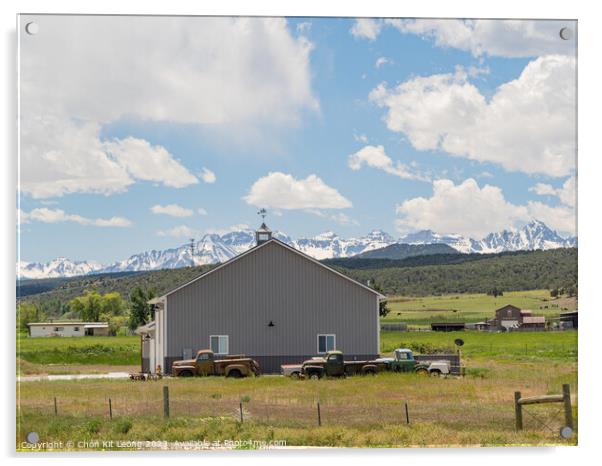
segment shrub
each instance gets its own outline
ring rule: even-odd
[[[98,419],[92,419],[86,423],[84,429],[86,433],[91,434],[96,434],[100,431],[101,425],[101,421]]]
[[[113,428],[116,433],[126,434],[131,430],[133,426],[133,422],[128,418],[121,418],[115,423]]]

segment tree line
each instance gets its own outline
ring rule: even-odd
[[[109,335],[116,335],[120,329],[126,327],[131,331],[142,325],[146,324],[154,319],[154,307],[147,302],[157,296],[154,289],[145,289],[136,285],[125,300],[118,292],[99,293],[95,288],[88,289],[81,295],[73,298],[66,304],[54,304],[64,311],[59,314],[61,320],[79,320],[87,322],[107,322],[109,326]],[[55,317],[47,314],[43,307],[34,302],[18,302],[17,309],[17,325],[22,330],[27,330],[28,323],[41,322]]]

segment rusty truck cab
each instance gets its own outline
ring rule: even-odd
[[[215,359],[213,351],[207,349],[205,350],[201,350],[197,352],[196,361],[196,369],[198,375],[209,375],[214,373],[214,359]]]

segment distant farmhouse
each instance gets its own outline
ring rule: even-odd
[[[107,322],[45,322],[40,323],[28,323],[29,337],[49,337],[53,336],[68,337],[95,336],[109,336],[109,326]]]
[[[163,373],[169,373],[174,361],[193,357],[198,350],[210,348],[216,355],[245,354],[257,360],[263,373],[277,372],[283,363],[298,363],[310,357],[335,349],[343,351],[349,359],[371,359],[379,355],[379,301],[385,297],[373,289],[348,277],[272,237],[272,231],[263,223],[256,233],[256,246],[183,285],[150,302],[155,306],[155,320],[136,331],[142,336],[142,371],[154,371],[159,364]]]
[[[532,316],[532,310],[524,310],[512,305],[507,305],[500,308],[495,311],[495,316],[492,320],[488,321],[490,328],[496,328],[500,330],[513,330],[522,329],[541,330],[545,329],[546,320],[544,316]]]

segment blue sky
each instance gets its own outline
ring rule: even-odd
[[[130,18],[45,16],[20,18],[23,25],[33,19],[41,24],[39,34],[21,36],[21,99],[20,244],[22,260],[44,261],[60,256],[110,262],[144,250],[174,247],[208,232],[223,231],[241,224],[258,225],[257,208],[268,207],[268,225],[294,237],[311,236],[330,229],[342,236],[359,236],[380,228],[396,236],[424,228],[476,237],[506,227],[517,227],[536,217],[564,234],[575,234],[575,40],[562,41],[557,31],[575,24],[556,22],[492,22],[325,19]]]

